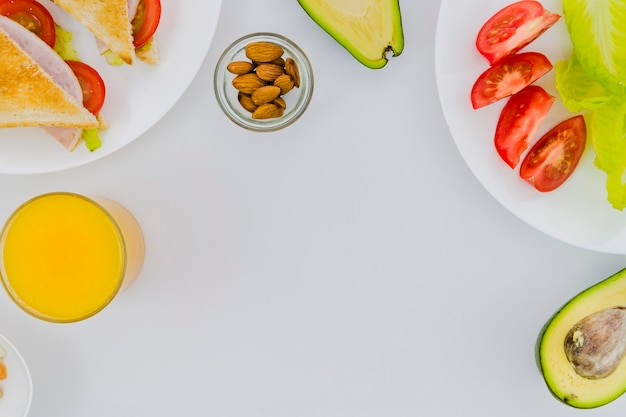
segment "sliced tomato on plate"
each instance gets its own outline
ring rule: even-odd
[[[132,21],[132,25],[134,41],[133,41],[135,48],[139,48],[145,45],[153,36],[160,22],[161,10],[161,5],[160,0],[140,0],[135,16]]]
[[[514,94],[531,84],[552,69],[552,64],[543,54],[536,52],[526,52],[509,56],[495,65],[489,68],[479,76],[472,88],[471,93],[471,100],[473,108],[477,109]]]
[[[575,170],[585,149],[586,143],[586,124],[583,116],[579,115],[570,118],[558,124],[543,136],[539,140],[531,149],[522,162],[520,169],[520,177],[532,184],[538,190],[544,192],[552,191],[565,182]]]
[[[82,89],[83,95],[83,104],[85,108],[95,115],[98,115],[104,103],[106,92],[104,81],[96,70],[90,66],[80,61],[66,61],[78,79]]]
[[[20,24],[39,37],[51,47],[53,48],[56,40],[56,31],[53,17],[43,5],[34,0],[0,0],[0,14],[10,18]]]
[[[518,1],[507,6],[495,13],[481,28],[476,39],[476,49],[493,65],[505,57],[513,54],[533,41],[558,21],[561,16],[546,10],[538,1]]]
[[[546,92],[541,86],[531,85],[510,97],[501,112],[495,132],[494,141],[496,149],[501,158],[513,169],[517,166],[524,151],[528,148],[529,144],[556,99]]]

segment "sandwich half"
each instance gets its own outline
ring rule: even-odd
[[[52,0],[54,2],[91,32],[97,39],[102,53],[108,49],[127,64],[132,65],[137,57],[153,65],[158,61],[158,53],[155,40],[151,37],[149,44],[137,45],[133,35],[133,20],[136,14],[144,11],[144,0]],[[151,1],[150,4],[157,3],[160,17],[160,2]]]
[[[94,115],[84,108],[81,98],[82,90],[77,79],[68,65],[47,45],[36,36],[11,19],[0,15],[0,81],[0,127],[35,126],[53,126],[91,128],[98,127],[99,123]]]
[[[82,100],[82,88],[72,69],[57,53],[38,37],[16,22],[4,16],[0,16],[0,89],[0,127],[38,126],[53,130],[68,132],[72,130],[80,132],[84,129],[97,128],[100,124],[97,118],[84,107]],[[73,149],[80,139],[80,133],[63,139],[57,138],[68,148]]]

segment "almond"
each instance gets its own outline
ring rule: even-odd
[[[291,76],[293,80],[295,87],[299,87],[300,85],[300,76],[298,67],[295,61],[291,58],[287,58],[285,62],[285,73]]]
[[[251,113],[255,111],[257,107],[252,100],[251,96],[240,92],[238,94],[238,100],[240,104],[243,108]]]
[[[283,55],[284,51],[282,47],[276,44],[268,42],[253,42],[246,45],[245,53],[248,58],[254,62],[261,63],[267,63],[279,58]]]
[[[283,115],[284,110],[274,104],[270,103],[266,103],[259,106],[252,114],[252,119],[266,119],[279,117]]]
[[[278,97],[272,101],[272,103],[277,105],[278,107],[283,109],[284,111],[286,108],[286,102],[281,96]]]
[[[227,67],[227,70],[232,73],[237,75],[246,74],[250,72],[254,69],[254,65],[251,62],[247,61],[234,61],[230,63],[229,63]]]
[[[271,102],[279,96],[282,90],[279,87],[271,85],[267,85],[269,86],[264,86],[257,89],[252,93],[251,98],[254,104],[258,106],[262,104],[269,103]]]
[[[258,65],[256,69],[256,73],[258,77],[265,81],[272,82],[279,76],[284,73],[284,67],[269,63],[263,63]]]
[[[291,90],[294,86],[294,83],[290,75],[284,74],[282,74],[284,75],[281,75],[275,79],[273,84],[281,89],[281,94],[285,94]]]
[[[272,64],[274,64],[284,68],[285,64],[285,60],[281,57],[278,58],[270,62]]]
[[[232,84],[236,89],[245,94],[251,94],[257,89],[265,85],[265,82],[258,77],[255,73],[248,73],[246,74],[238,75],[232,80]]]

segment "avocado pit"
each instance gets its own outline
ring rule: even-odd
[[[564,347],[567,358],[577,374],[585,378],[594,380],[608,377],[616,370],[626,354],[626,307],[619,306],[609,308],[590,314],[575,324],[566,335],[564,342]]]

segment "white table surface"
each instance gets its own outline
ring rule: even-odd
[[[549,237],[518,220],[488,194],[464,163],[449,133],[437,97],[434,64],[434,38],[440,1],[402,1],[406,47],[404,53],[379,71],[369,70],[357,62],[306,15],[295,0],[224,0],[214,42],[196,79],[175,107],[147,133],[122,150],[86,166],[46,175],[0,176],[0,219],[26,199],[42,192],[63,190],[107,196],[127,206],[141,222],[147,243],[146,263],[137,281],[97,316],[76,324],[60,325],[41,322],[20,311],[3,292],[0,296],[0,331],[21,350],[35,379],[31,417],[123,417],[152,416],[281,417],[569,416],[581,413],[552,399],[535,365],[534,346],[538,332],[550,315],[572,295],[626,266],[626,258],[583,250]],[[292,38],[307,52],[315,71],[315,93],[309,109],[296,124],[273,134],[251,133],[232,124],[220,110],[213,95],[212,73],[219,54],[232,40],[254,31],[274,31]],[[585,415],[614,416],[625,408],[626,397]]]

